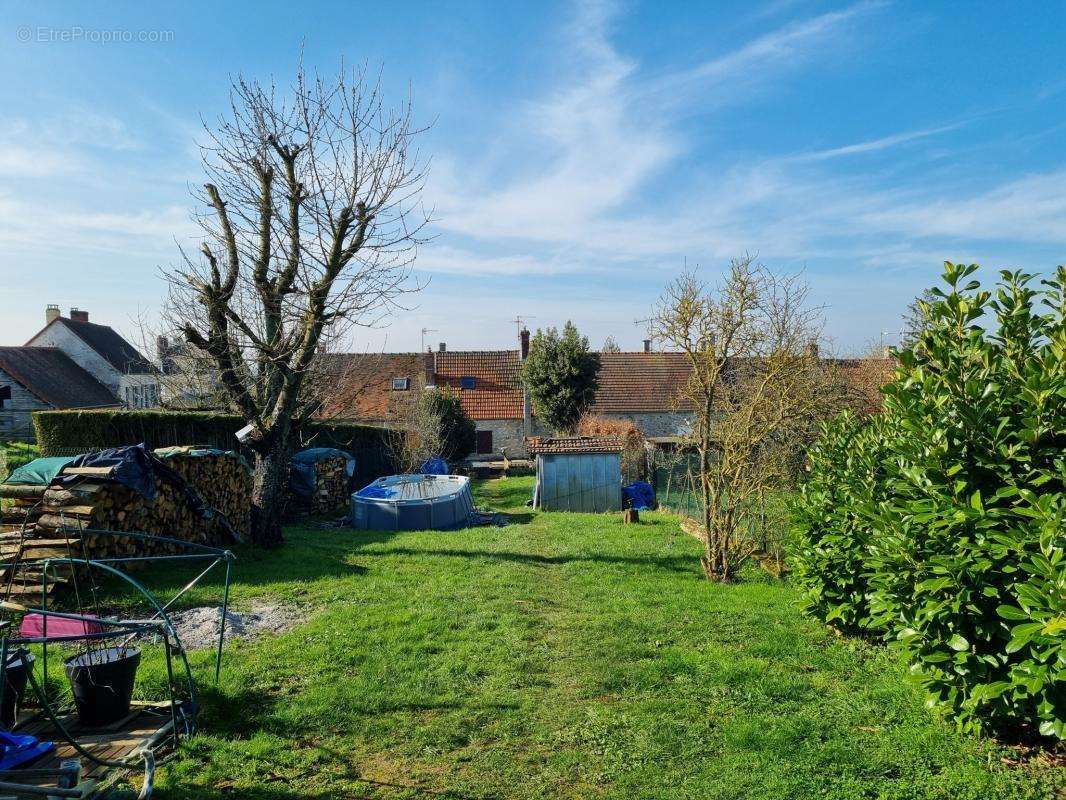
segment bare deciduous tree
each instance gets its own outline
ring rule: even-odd
[[[807,305],[808,287],[796,276],[778,276],[748,257],[733,260],[721,284],[709,288],[693,273],[685,273],[667,288],[649,322],[652,336],[669,348],[684,353],[692,370],[682,394],[694,412],[691,442],[698,455],[698,467],[693,474],[705,544],[702,566],[708,579],[725,582],[734,580],[744,563],[760,548],[760,536],[750,533],[769,493],[788,485],[797,467],[798,444],[807,439],[817,419],[843,401],[840,386],[819,360],[815,343],[821,332],[821,310]]]
[[[197,196],[203,209],[198,218],[205,237],[197,259],[183,252],[184,266],[168,274],[170,293],[165,316],[167,328],[180,333],[193,352],[204,354],[216,374],[229,406],[255,427],[249,444],[255,453],[253,542],[267,547],[281,542],[280,516],[290,454],[302,426],[317,410],[335,380],[335,366],[322,357],[354,327],[377,324],[409,287],[407,271],[427,220],[418,202],[425,175],[412,143],[419,132],[412,124],[409,102],[396,113],[385,106],[378,85],[359,71],[341,70],[335,78],[310,77],[301,67],[290,90],[239,78],[232,83],[230,112],[214,126],[208,125],[202,161],[208,179]]]

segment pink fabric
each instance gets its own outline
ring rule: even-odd
[[[103,632],[104,628],[99,623],[94,621],[97,617],[92,614],[83,614],[80,619],[73,619],[51,616],[47,619],[47,638],[59,637],[78,636],[87,634]],[[20,636],[27,638],[41,638],[45,636],[45,616],[37,613],[25,614],[20,627]]]

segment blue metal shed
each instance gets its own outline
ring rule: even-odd
[[[622,509],[621,453],[624,448],[623,440],[613,437],[567,437],[549,438],[535,437],[527,440],[530,453],[536,457],[537,478],[533,506],[546,511],[566,511],[598,513]]]

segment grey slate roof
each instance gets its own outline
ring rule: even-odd
[[[41,400],[57,408],[84,408],[121,405],[118,398],[106,387],[57,348],[47,347],[0,347],[0,368]]]
[[[157,370],[142,354],[111,327],[94,323],[73,320],[66,317],[59,317],[50,324],[64,325],[122,374],[142,374],[152,373]]]

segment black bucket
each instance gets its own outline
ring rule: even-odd
[[[24,696],[28,680],[28,672],[33,668],[34,656],[29,653],[20,654],[16,653],[9,656],[5,673],[6,679],[2,707],[0,707],[0,723],[6,731],[11,729],[17,719],[17,711],[21,706],[21,700]]]
[[[79,719],[86,727],[101,727],[120,720],[129,714],[136,673],[141,657],[139,648],[120,648],[115,647],[86,652],[67,660],[64,665],[71,685]]]

